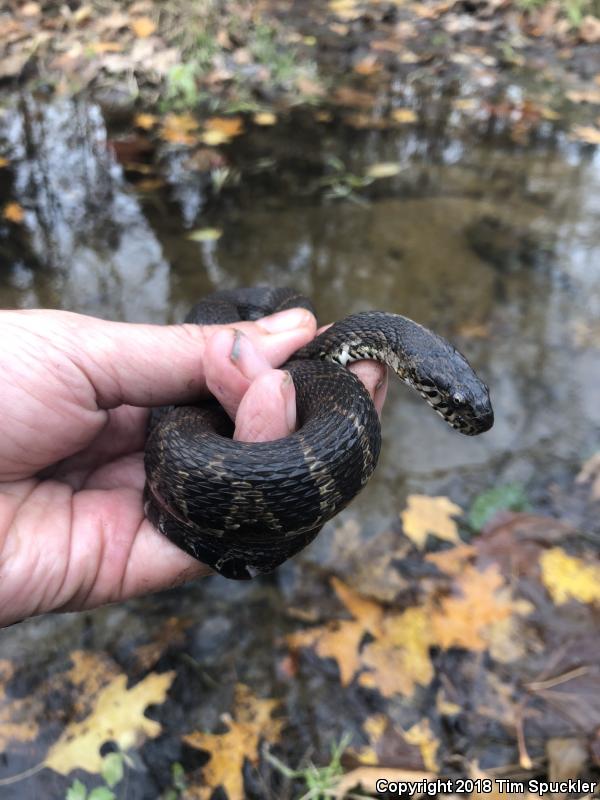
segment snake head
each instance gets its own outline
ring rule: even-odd
[[[494,421],[494,415],[487,386],[478,377],[464,356],[444,340],[440,340],[440,348],[432,348],[425,358],[419,360],[410,378],[412,384],[439,415],[456,430],[466,435],[477,435],[490,429]]]

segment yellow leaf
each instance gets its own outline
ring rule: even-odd
[[[12,222],[16,224],[22,223],[24,219],[24,211],[22,207],[16,202],[9,202],[4,206],[3,213],[3,217],[8,221]]]
[[[253,117],[253,122],[258,125],[265,126],[270,126],[276,124],[277,118],[275,114],[271,112],[257,112]]]
[[[240,135],[243,131],[243,120],[238,117],[231,117],[227,118],[221,117],[208,118],[204,123],[204,131],[200,138],[203,143],[213,146],[225,143],[229,141],[234,137]]]
[[[381,163],[376,163],[369,166],[366,171],[366,176],[376,179],[391,177],[401,173],[402,167],[398,162],[379,162]]]
[[[140,113],[135,116],[134,121],[135,126],[144,130],[149,130],[153,128],[159,121],[158,117],[152,114],[146,113]]]
[[[137,38],[146,38],[153,34],[156,30],[156,25],[154,21],[148,17],[139,17],[131,20],[130,26]]]
[[[362,654],[361,663],[369,670],[360,674],[359,683],[364,686],[375,687],[385,698],[398,694],[411,697],[417,685],[427,686],[433,678],[433,667],[428,651],[433,641],[431,633],[429,608],[407,608],[403,613],[387,617],[382,624],[380,637],[366,645]]]
[[[408,743],[417,746],[420,750],[424,765],[426,769],[433,772],[437,772],[438,768],[437,759],[437,752],[439,748],[439,743],[432,731],[430,725],[429,720],[423,719],[404,732],[404,737]]]
[[[4,168],[8,166],[10,162],[9,159],[8,159],[4,157],[0,157],[0,168]]]
[[[218,240],[222,235],[222,230],[215,228],[202,228],[191,232],[186,236],[187,240],[205,242]]]
[[[190,114],[169,114],[164,119],[161,131],[161,137],[172,144],[179,144],[190,145],[195,143],[198,138],[196,132],[199,126],[198,121]]]
[[[94,773],[99,773],[103,764],[99,748],[107,741],[116,742],[120,749],[125,750],[147,737],[154,738],[161,733],[161,725],[145,716],[144,711],[148,705],[163,703],[175,676],[174,671],[160,674],[153,673],[131,688],[127,690],[127,675],[116,675],[93,699],[93,710],[84,720],[71,722],[63,732],[59,739],[50,749],[44,762],[45,766],[64,775],[78,768]]]
[[[457,525],[452,517],[462,514],[462,509],[444,496],[432,497],[424,495],[410,495],[407,500],[407,508],[400,514],[405,535],[420,549],[424,548],[428,533],[438,538],[455,543],[460,543]]]
[[[402,124],[412,123],[416,122],[418,118],[416,112],[409,108],[399,108],[394,110],[391,114],[391,118],[396,122]]]
[[[540,557],[540,564],[543,582],[555,603],[559,605],[574,599],[584,603],[593,603],[600,602],[600,566],[596,564],[589,564],[581,559],[570,555],[560,548],[556,547],[545,551]]]
[[[105,53],[118,52],[122,51],[123,47],[121,43],[117,42],[107,41],[99,41],[91,44],[91,48],[95,54],[100,54]]]
[[[201,732],[194,732],[183,737],[183,741],[193,747],[208,752],[211,757],[202,770],[202,785],[195,794],[201,800],[208,800],[218,786],[226,791],[228,800],[244,800],[243,767],[245,759],[256,765],[259,757],[258,749],[261,739],[275,743],[279,738],[284,723],[284,719],[273,719],[272,713],[280,705],[278,700],[257,698],[245,684],[236,684],[233,717],[224,714],[224,720],[228,728],[225,734],[213,734]]]
[[[600,129],[592,126],[587,126],[575,125],[571,131],[571,137],[592,144],[600,144]]]

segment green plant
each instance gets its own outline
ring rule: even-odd
[[[107,754],[103,759],[101,773],[105,785],[94,788],[89,793],[87,788],[79,779],[75,779],[67,791],[65,800],[116,800],[116,795],[112,790],[121,782],[124,776],[124,772],[125,764],[131,766],[131,762],[125,753],[119,751]]]
[[[298,800],[327,800],[335,795],[336,786],[344,772],[341,763],[341,758],[349,743],[350,736],[345,734],[338,744],[333,744],[331,750],[331,759],[328,765],[319,767],[310,762],[304,767],[293,770],[266,750],[265,757],[274,768],[289,779],[302,781],[307,790]]]
[[[519,484],[512,483],[494,487],[479,494],[474,501],[469,512],[468,519],[469,523],[476,531],[480,531],[499,511],[526,511],[531,507],[523,487]]]
[[[184,769],[180,763],[176,762],[171,765],[171,776],[172,786],[167,789],[161,796],[161,800],[179,800],[184,794],[187,788]]]

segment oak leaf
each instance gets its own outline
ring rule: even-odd
[[[44,762],[45,766],[64,775],[77,768],[98,774],[102,767],[101,746],[108,741],[114,742],[124,751],[147,737],[154,738],[160,734],[162,729],[159,723],[146,717],[143,712],[149,705],[163,703],[175,676],[174,671],[160,674],[152,673],[131,688],[127,689],[127,675],[120,674],[113,678],[92,700],[92,712],[82,720],[69,723],[58,740],[50,749]]]

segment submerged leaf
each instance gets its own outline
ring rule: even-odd
[[[468,517],[468,521],[472,528],[479,531],[500,511],[524,511],[529,510],[530,506],[529,502],[522,486],[515,484],[505,484],[485,491],[478,495],[472,505]]]
[[[459,542],[457,522],[452,518],[463,513],[461,508],[444,496],[432,497],[425,495],[410,495],[407,499],[406,509],[400,514],[405,535],[421,550],[425,547],[427,536],[430,534],[447,541],[455,543]]]
[[[585,603],[600,603],[600,566],[596,564],[589,564],[578,558],[570,555],[561,548],[555,547],[543,552],[540,558],[540,564],[543,582],[555,603],[559,605],[566,603],[572,599]]]
[[[64,775],[79,767],[95,774],[102,770],[103,762],[100,753],[101,746],[108,741],[115,741],[122,750],[127,749],[146,737],[154,738],[161,733],[161,725],[145,716],[144,711],[149,705],[163,703],[175,676],[174,671],[160,674],[152,673],[128,690],[127,685],[127,675],[120,674],[115,677],[91,699],[92,709],[90,715],[79,721],[72,721],[64,730],[58,741],[51,747],[44,762],[45,766]]]

